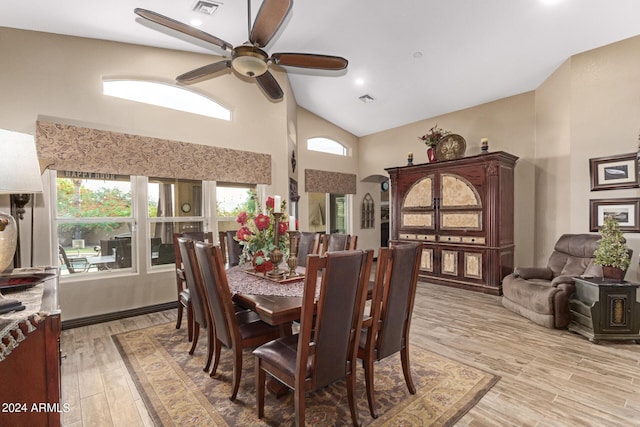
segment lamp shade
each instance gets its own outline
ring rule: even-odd
[[[0,194],[22,194],[41,193],[43,189],[42,184],[39,164],[34,139],[32,135],[26,134],[0,129],[0,172]]]

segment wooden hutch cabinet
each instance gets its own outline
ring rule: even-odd
[[[39,286],[43,287],[40,301],[30,301],[40,314],[26,316],[19,322],[18,326],[22,332],[18,345],[0,363],[0,376],[2,383],[0,390],[0,402],[2,406],[0,414],[0,426],[26,426],[59,427],[61,423],[61,413],[70,409],[68,405],[61,402],[60,343],[61,323],[58,299],[58,275],[45,279]],[[25,302],[27,291],[7,294],[7,298],[19,300]],[[18,329],[11,331],[2,330],[7,333],[3,338],[4,344],[8,342],[9,334],[16,338]],[[11,319],[11,314],[0,316],[0,324],[7,323],[6,319]],[[27,310],[16,312],[17,316],[30,310],[30,305]],[[29,324],[35,329],[30,331]]]
[[[502,279],[513,271],[514,257],[514,169],[518,157],[505,152],[494,152],[454,160],[386,169],[390,176],[391,188],[391,239],[398,241],[419,241],[424,243],[419,279],[433,283],[469,289],[500,296]]]

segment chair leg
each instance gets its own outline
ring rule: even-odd
[[[234,355],[233,374],[233,389],[231,397],[230,395],[230,400],[233,401],[235,400],[239,389],[240,382],[242,371],[242,349],[233,348]]]
[[[193,309],[191,302],[189,302],[187,308],[187,318],[188,326],[187,324],[188,332],[188,340],[190,343],[193,339],[194,320]]]
[[[176,325],[176,329],[180,329],[181,325],[182,318],[183,312],[183,306],[180,300],[178,300],[178,309]]]
[[[256,357],[255,364],[256,388],[257,393],[256,398],[258,417],[260,420],[264,415],[264,407],[265,389],[266,373],[261,367],[261,359]]]
[[[374,366],[373,355],[368,356],[363,359],[363,364],[365,375],[365,382],[368,402],[370,413],[373,419],[379,417],[375,408],[376,406],[374,391]]]
[[[346,381],[347,383],[347,394],[348,400],[352,421],[354,427],[359,427],[359,423],[358,419],[357,408],[355,402],[356,381],[356,377],[353,372],[352,372],[347,375]]]
[[[213,356],[215,344],[215,334],[213,325],[208,325],[207,329],[208,335],[208,342],[207,344],[208,348],[207,359],[206,364],[203,371],[208,372],[210,368]]]
[[[214,361],[213,366],[210,373],[210,377],[213,377],[216,373],[220,358],[222,344],[220,341],[216,339],[216,341],[214,351]]]
[[[194,322],[194,327],[192,345],[189,351],[189,355],[193,355],[196,346],[198,341],[199,336],[200,326],[197,322]]]
[[[409,350],[407,345],[401,349],[401,360],[405,381],[407,385],[408,389],[411,394],[416,394],[416,389],[413,382],[411,374],[409,358]]]
[[[295,422],[296,427],[305,427],[305,392],[300,388],[296,387],[294,391]]]

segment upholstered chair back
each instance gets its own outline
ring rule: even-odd
[[[588,275],[602,277],[602,268],[594,263],[594,254],[601,236],[594,234],[564,234],[557,241],[548,262],[548,268],[553,271],[553,277],[562,276],[567,276]]]

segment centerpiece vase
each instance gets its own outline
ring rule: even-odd
[[[427,148],[427,152],[429,163],[437,162],[436,161],[436,153],[435,146],[430,146]]]
[[[295,270],[298,264],[297,250],[298,240],[298,231],[288,231],[290,244],[289,257],[287,261],[287,265],[289,268],[288,277],[297,277],[299,274]]]

